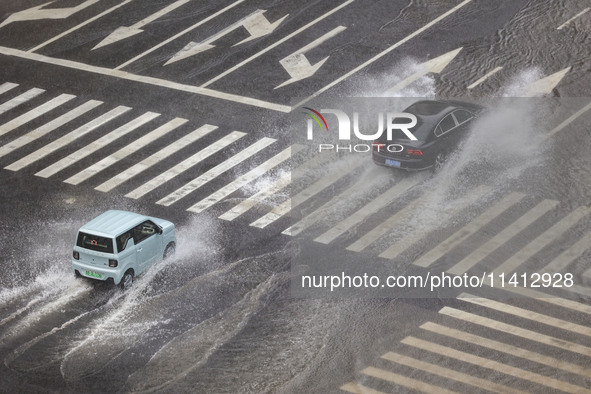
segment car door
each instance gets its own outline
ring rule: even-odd
[[[464,138],[467,134],[471,123],[475,116],[470,112],[466,110],[462,109],[458,109],[452,113],[458,125],[455,132],[460,140]]]
[[[149,220],[148,220],[133,228],[133,236],[136,248],[137,264],[140,272],[144,271],[157,261],[159,260],[161,249],[161,241],[159,236],[158,226]]]
[[[454,130],[457,125],[456,121],[451,113],[447,115],[440,121],[435,130],[435,134],[437,138],[437,144],[438,148],[437,151],[447,153],[453,150],[454,146],[457,141],[454,137]]]
[[[119,266],[124,273],[128,268],[132,268],[137,272],[137,254],[135,245],[134,240],[132,234],[133,229],[130,229],[122,234],[116,238],[116,243],[118,254],[117,258],[118,260],[118,268]]]

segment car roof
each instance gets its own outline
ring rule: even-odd
[[[80,231],[92,233],[96,235],[100,235],[114,237],[149,218],[146,216],[131,212],[116,210],[109,210],[88,222],[80,228]]]

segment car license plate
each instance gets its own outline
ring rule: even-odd
[[[92,277],[95,278],[100,279],[102,278],[102,274],[90,271],[85,271],[85,275],[88,277]]]
[[[395,167],[400,167],[401,163],[401,162],[394,160],[390,159],[386,159],[384,164]]]

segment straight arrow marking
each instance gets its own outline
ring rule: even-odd
[[[171,12],[192,0],[179,0],[152,14],[129,27],[123,26],[116,29],[92,49],[93,50],[106,46],[125,39],[143,32],[142,28],[152,22]]]
[[[530,85],[526,92],[525,91],[524,97],[533,97],[546,95],[551,93],[552,91],[558,84],[562,79],[571,69],[571,67],[568,67],[557,72],[539,80]]]
[[[318,46],[346,29],[344,26],[339,26],[327,33],[290,55],[280,60],[280,63],[290,76],[290,79],[275,87],[274,90],[290,84],[312,76],[319,70],[328,59],[329,55],[314,65],[311,64],[305,55],[305,53]]]
[[[425,75],[431,73],[439,74],[457,55],[462,49],[461,47],[436,58],[432,59],[417,66],[418,71],[407,78],[401,81],[393,87],[387,90],[385,93],[390,94],[403,89]]]
[[[30,8],[29,9],[14,13],[8,17],[5,21],[0,24],[0,28],[14,22],[47,19],[64,19],[98,2],[100,0],[87,0],[77,6],[67,8],[51,9],[42,9],[46,6],[54,2],[54,1],[49,2],[42,5]]]

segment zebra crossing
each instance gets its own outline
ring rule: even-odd
[[[363,159],[333,166],[334,157],[326,154],[300,160],[299,167],[291,168],[290,160],[306,149],[301,145],[282,146],[272,137],[251,138],[246,132],[223,130],[214,125],[204,124],[191,128],[191,120],[182,118],[169,119],[156,112],[137,113],[133,108],[122,105],[111,108],[98,99],[81,102],[72,94],[60,94],[40,102],[39,97],[50,95],[44,89],[20,87],[7,81],[0,86],[0,95],[7,98],[0,104],[6,120],[0,127],[0,134],[6,142],[0,147],[0,159],[9,156],[14,160],[3,167],[8,170],[17,171],[36,166],[35,176],[46,178],[65,175],[63,182],[73,185],[93,182],[95,190],[103,192],[118,191],[131,184],[125,196],[134,200],[150,195],[158,205],[171,206],[192,197],[187,211],[200,214],[224,203],[224,210],[218,217],[224,221],[245,220],[253,227],[285,226],[280,231],[289,236],[305,236],[320,244],[345,244],[343,248],[356,253],[372,253],[383,259],[396,260],[413,248],[418,239],[425,236],[425,228],[406,226],[416,213],[430,204],[429,194],[419,189],[429,178],[428,174],[420,173],[398,178],[391,184],[384,184],[379,193],[368,200],[355,194],[358,183],[349,181],[368,164]],[[471,270],[504,247],[508,241],[532,228],[541,226],[540,220],[551,212],[563,216],[494,267],[493,273],[515,272],[551,242],[561,239],[589,215],[590,208],[582,206],[566,212],[558,200],[537,200],[518,191],[499,196],[486,184],[467,190],[442,212],[437,212],[439,224],[444,227],[468,207],[487,207],[478,216],[461,224],[447,238],[416,256],[411,264],[427,269],[477,235],[501,217],[510,217],[512,221],[452,265],[444,268],[447,273],[460,275]],[[544,261],[542,272],[561,272],[573,266],[589,248],[591,233],[571,242],[571,236],[565,243],[568,248],[549,261]],[[194,151],[152,178],[143,174],[181,152],[186,152],[185,147]],[[204,186],[231,172],[230,179],[213,191],[203,192]],[[344,218],[334,223],[324,219],[336,205],[345,212]],[[190,180],[171,192],[162,188],[181,175]],[[291,182],[292,171],[315,174],[301,182]],[[418,189],[420,194],[407,204],[392,212],[392,206],[397,206],[411,193],[417,194]],[[268,175],[269,181],[246,192],[244,187]],[[591,294],[586,287],[576,284],[570,292],[587,296]],[[38,163],[44,158],[55,157],[57,152],[62,157],[40,169]],[[213,157],[217,162],[205,171],[199,171],[199,164]],[[166,138],[173,141],[155,151],[153,144]],[[16,152],[28,146],[31,152],[16,159]],[[289,217],[295,207],[304,213],[302,218]],[[11,117],[9,112],[19,106],[23,112]],[[137,153],[141,155],[131,163],[126,159]],[[281,196],[289,186],[292,198]],[[367,230],[365,223],[378,221]],[[81,161],[89,161],[89,166],[81,167]],[[36,98],[31,108],[23,108]],[[25,129],[29,124],[34,125],[30,131]],[[580,278],[589,276],[583,271]],[[90,135],[99,136],[88,141]]]
[[[548,298],[534,298],[536,310],[525,309],[511,304],[469,294],[463,294],[458,297],[461,303],[458,307],[444,307],[439,310],[437,318],[422,324],[419,331],[404,338],[376,360],[378,367],[372,366],[362,369],[357,380],[340,386],[341,391],[356,393],[396,392],[401,387],[426,393],[451,392],[469,392],[478,389],[501,393],[543,391],[551,389],[567,392],[590,393],[591,370],[588,366],[591,358],[591,348],[586,344],[591,333],[588,327],[553,316],[556,310],[549,311],[542,303]],[[588,317],[591,311],[587,305],[564,299],[556,298],[576,305],[580,317]],[[502,321],[509,315],[525,320],[524,324],[516,325]],[[478,310],[465,311],[471,305],[476,306]],[[471,365],[470,373],[466,373],[465,365]],[[398,371],[397,365],[407,367]],[[574,361],[565,359],[569,354]],[[397,374],[391,371],[396,368]]]

